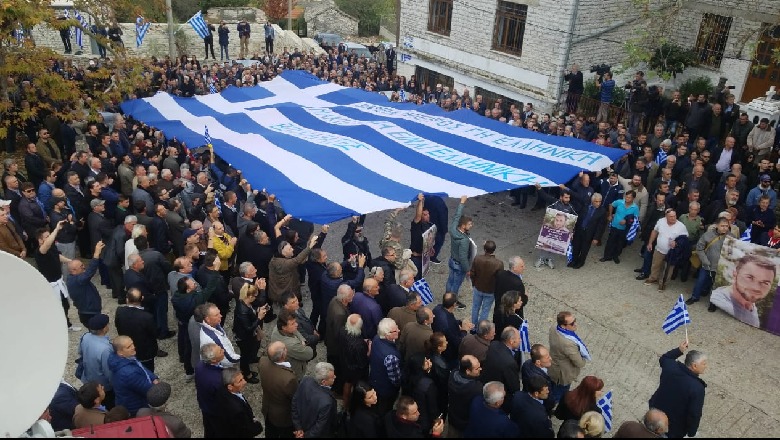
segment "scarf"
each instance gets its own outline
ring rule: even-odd
[[[585,344],[575,332],[565,329],[557,325],[557,331],[565,338],[577,344],[579,348],[580,353],[582,357],[587,360],[591,360],[591,357],[587,348]]]
[[[216,332],[219,331],[224,337],[225,333],[221,326],[219,325],[215,328],[216,331],[213,330],[208,326],[201,324],[201,328],[207,336],[208,336],[219,346],[225,351],[225,358],[230,362],[234,363],[238,363],[240,359],[235,359],[230,356],[228,352],[225,348],[220,338]]]

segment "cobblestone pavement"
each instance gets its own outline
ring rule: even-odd
[[[637,243],[625,251],[620,266],[611,262],[599,263],[603,248],[594,246],[585,266],[579,270],[566,268],[564,257],[557,258],[555,269],[533,267],[536,255],[534,247],[543,214],[510,206],[511,200],[505,192],[469,199],[464,213],[474,218],[472,237],[480,248],[485,239],[493,239],[498,245],[497,256],[505,261],[514,254],[526,259],[525,284],[530,299],[525,315],[529,321],[531,342],[547,344],[547,333],[559,311],[570,310],[577,315],[580,334],[590,349],[593,359],[583,370],[582,375],[596,375],[604,380],[606,389],[613,389],[614,427],[625,421],[640,418],[647,409],[647,401],[657,387],[660,371],[657,357],[678,345],[686,337],[682,328],[667,336],[661,330],[661,324],[679,294],[688,295],[693,283],[670,282],[664,293],[635,280],[633,270],[640,265]],[[700,437],[775,437],[780,420],[780,401],[777,396],[780,385],[774,366],[780,359],[780,341],[778,337],[745,325],[720,312],[708,313],[706,300],[690,306],[692,323],[689,330],[691,348],[706,352],[709,356],[709,370],[701,377],[708,383],[703,418],[699,432]],[[171,383],[174,391],[167,409],[183,418],[193,431],[193,436],[202,436],[202,427],[193,384],[185,382],[183,369],[176,356],[176,343],[174,338],[161,342],[161,348],[171,353],[168,357],[157,360],[157,372],[163,380]],[[377,244],[386,212],[368,215],[364,232],[371,242],[372,254],[379,255]],[[332,259],[341,257],[340,239],[344,232],[346,222],[334,223],[324,246]],[[433,266],[427,277],[437,297],[441,297],[447,274],[447,264]],[[73,377],[79,334],[70,334],[70,353],[64,377],[77,386],[81,383]],[[262,393],[259,385],[248,385],[246,394],[256,413],[260,412]],[[469,282],[465,282],[460,291],[461,300],[470,307],[456,314],[469,320],[471,299]],[[105,311],[113,318],[117,303],[110,298],[110,292],[101,287]],[[413,215],[413,209],[407,209],[398,216],[406,231]],[[445,263],[449,253],[449,237],[440,257]],[[310,309],[309,293],[304,288],[304,307]],[[320,344],[317,359],[324,360],[325,348]],[[454,213],[456,199],[449,199],[450,213]],[[171,310],[169,319],[173,329],[174,318]],[[72,320],[78,320],[72,308]]]

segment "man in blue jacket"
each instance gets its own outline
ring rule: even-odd
[[[707,357],[704,353],[694,350],[688,353],[683,364],[676,360],[688,349],[688,343],[684,340],[677,348],[673,349],[660,357],[661,374],[659,387],[649,401],[649,406],[663,411],[668,417],[669,423],[668,438],[696,437],[702,413],[705,395],[706,384],[699,376],[707,370]]]
[[[463,438],[520,438],[520,432],[518,427],[507,415],[501,408],[504,402],[506,395],[503,383],[496,381],[491,381],[484,385],[482,395],[474,398],[471,403],[471,407],[469,421],[467,426],[463,433]]]
[[[95,247],[93,258],[87,267],[80,259],[71,260],[68,264],[69,276],[66,283],[69,294],[78,311],[80,321],[86,326],[92,317],[101,313],[102,307],[102,299],[97,289],[94,285],[91,280],[97,271],[99,264],[100,255],[106,245],[102,241],[98,241]]]
[[[112,372],[112,382],[114,387],[117,405],[125,406],[133,418],[141,407],[148,407],[147,392],[153,385],[160,382],[158,376],[143,366],[136,358],[135,346],[132,339],[127,336],[118,336],[112,342],[115,353],[109,357],[109,367]]]

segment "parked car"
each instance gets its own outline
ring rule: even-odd
[[[365,46],[361,44],[357,43],[349,42],[343,42],[344,48],[345,46],[345,51],[348,55],[352,55],[353,53],[359,57],[363,56],[367,58],[372,58],[372,54],[370,50]]]
[[[338,34],[326,33],[318,33],[313,38],[324,50],[334,49],[338,47],[338,45],[344,41],[342,37]]]

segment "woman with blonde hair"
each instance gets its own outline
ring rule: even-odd
[[[600,438],[605,431],[605,421],[603,416],[599,412],[593,411],[589,411],[584,413],[579,420],[579,426],[584,432],[586,438]]]
[[[233,328],[241,355],[240,362],[240,368],[247,382],[254,384],[258,383],[257,373],[251,372],[249,365],[258,361],[258,351],[260,347],[260,339],[262,335],[260,324],[270,308],[268,305],[256,308],[252,305],[265,287],[265,278],[260,278],[254,285],[250,284],[242,285],[236,304]]]

